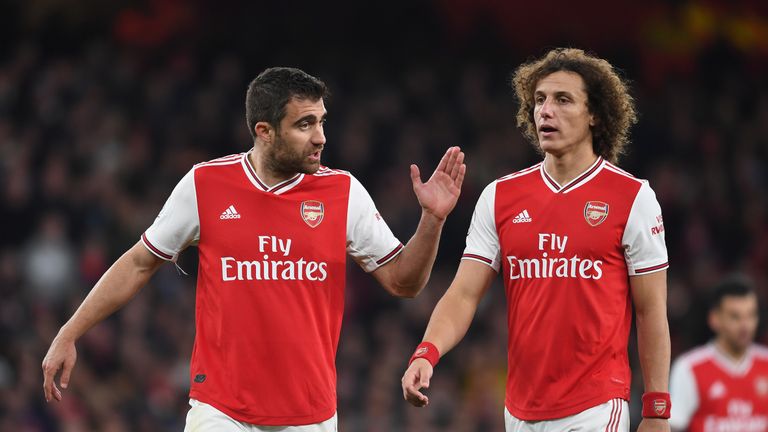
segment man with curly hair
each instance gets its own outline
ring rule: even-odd
[[[463,338],[480,301],[498,272],[502,273],[507,298],[509,334],[505,421],[507,431],[629,431],[630,370],[627,349],[634,304],[641,367],[644,379],[643,418],[637,431],[668,431],[669,403],[668,386],[670,347],[666,308],[666,282],[667,256],[661,210],[648,182],[634,177],[614,165],[628,142],[628,129],[636,120],[634,102],[622,80],[608,62],[575,49],[554,49],[540,59],[520,66],[511,80],[520,104],[516,122],[543,156],[543,162],[493,181],[481,194],[468,232],[466,248],[454,280],[435,308],[425,334],[402,380],[404,398],[416,406],[426,406],[430,399],[420,390],[428,387],[437,360]]]

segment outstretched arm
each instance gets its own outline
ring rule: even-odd
[[[464,154],[459,147],[450,147],[427,183],[422,183],[417,165],[410,166],[413,189],[422,208],[422,215],[415,233],[398,256],[391,261],[375,270],[372,274],[390,293],[403,297],[415,297],[427,283],[436,255],[441,231],[446,218],[456,205],[465,174]]]
[[[432,343],[442,355],[454,347],[465,335],[473,318],[480,301],[487,290],[496,274],[492,268],[484,264],[470,260],[462,260],[454,280],[435,308],[430,319],[423,341]],[[432,365],[426,360],[422,358],[417,358],[411,364],[406,371],[402,379],[404,399],[419,408],[428,404],[428,398],[419,389],[428,388],[433,371]]]
[[[124,305],[147,283],[150,278],[165,261],[150,253],[144,245],[138,242],[114,263],[100,279],[67,323],[62,327],[52,343],[42,363],[44,379],[44,392],[47,402],[53,398],[61,402],[62,394],[53,380],[61,369],[60,386],[66,390],[76,359],[75,342],[90,328]]]

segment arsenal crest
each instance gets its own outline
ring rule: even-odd
[[[313,200],[309,200],[301,203],[301,214],[303,221],[312,228],[316,227],[322,222],[324,215],[324,206],[322,202]]]
[[[754,381],[755,387],[755,391],[759,397],[764,397],[768,396],[768,379],[764,376],[760,376]]]
[[[657,399],[653,401],[653,405],[654,411],[657,415],[661,415],[666,411],[667,407],[667,403],[665,400],[661,399]]]
[[[599,225],[604,222],[608,215],[609,211],[609,204],[599,201],[588,201],[585,206],[584,211],[584,216],[586,221],[590,226],[595,227]]]

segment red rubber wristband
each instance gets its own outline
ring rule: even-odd
[[[646,392],[642,397],[642,417],[647,418],[655,418],[668,419],[670,418],[671,406],[670,394],[662,392]]]
[[[420,358],[424,358],[434,367],[436,366],[440,358],[440,354],[438,350],[435,345],[429,342],[423,342],[419,344],[409,361],[409,366],[415,359]]]

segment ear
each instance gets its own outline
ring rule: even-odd
[[[594,127],[595,126],[597,122],[595,117],[594,114],[590,114],[589,119],[589,125],[590,127]]]
[[[717,329],[720,327],[719,324],[719,317],[717,311],[718,310],[712,309],[708,314],[708,323],[710,328],[713,332],[717,333]]]
[[[275,129],[267,122],[262,121],[255,124],[254,129],[255,137],[265,142],[270,143],[272,142],[275,135]]]

